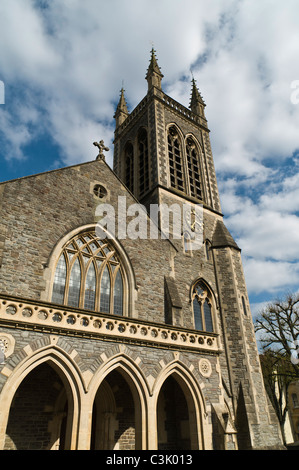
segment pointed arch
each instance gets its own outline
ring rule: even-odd
[[[90,308],[92,302],[85,302],[86,293],[90,294],[93,298],[93,292],[87,292],[86,283],[89,271],[93,263],[96,270],[95,309],[91,309],[98,311],[100,308],[100,285],[104,269],[107,265],[111,284],[109,306],[110,304],[110,314],[114,312],[113,304],[114,298],[114,285],[118,271],[120,269],[122,284],[122,308],[118,307],[115,311],[124,316],[134,317],[134,302],[137,285],[134,270],[131,262],[124,248],[121,243],[104,229],[102,230],[107,233],[107,237],[103,240],[99,239],[96,234],[96,224],[89,224],[75,229],[61,238],[53,249],[48,261],[47,267],[44,271],[44,278],[46,282],[46,289],[41,296],[41,300],[48,301],[55,303],[67,304],[67,299],[71,269],[78,258],[82,269],[79,308]],[[89,240],[82,243],[78,246],[76,240],[85,239],[84,237],[91,233],[93,234]],[[62,259],[66,262],[64,271],[59,265]],[[75,242],[72,247],[73,240]]]
[[[202,200],[203,198],[202,169],[201,160],[201,148],[197,140],[193,135],[187,135],[185,141],[186,157],[187,161],[188,179],[188,183],[189,187],[190,195],[198,199]]]
[[[217,304],[215,295],[213,291],[207,282],[204,279],[200,278],[191,283],[190,294],[190,302],[193,314],[194,328],[200,331],[206,331],[212,333],[214,333],[216,329],[216,317],[215,313]]]
[[[140,395],[146,400],[146,398],[150,393],[149,386],[145,377],[142,371],[134,361],[127,355],[122,353],[118,353],[106,361],[102,365],[97,371],[90,382],[88,387],[88,391],[91,395],[95,395],[96,390],[103,379],[112,371],[119,368],[121,370],[129,376],[136,387],[139,391]]]
[[[12,402],[15,394],[24,379],[35,369],[41,365],[46,363],[52,367],[59,376],[65,388],[67,398],[69,402],[71,419],[69,420],[67,432],[68,449],[76,449],[77,443],[81,399],[84,394],[84,384],[83,379],[75,363],[60,349],[51,345],[38,351],[27,357],[17,366],[8,378],[4,386],[0,395],[0,449],[3,449],[7,425]]]
[[[122,353],[119,353],[105,362],[97,371],[90,382],[88,389],[88,393],[90,397],[90,403],[93,404],[98,390],[105,380],[112,372],[116,372],[120,373],[127,383],[132,394],[135,406],[136,428],[136,440],[137,446],[141,449],[147,449],[147,425],[149,388],[146,380],[141,370],[131,358]],[[91,409],[89,413],[93,413]]]
[[[204,437],[205,435],[204,429],[208,426],[207,419],[207,413],[205,399],[202,391],[196,379],[190,370],[182,363],[176,360],[167,365],[159,374],[154,384],[152,393],[156,411],[161,390],[167,379],[171,376],[179,385],[183,392],[188,405],[191,436],[190,434],[191,446],[192,449],[205,449]],[[155,427],[157,435],[157,421],[156,419]],[[158,437],[156,434],[156,442],[158,442]]]
[[[167,138],[168,158],[170,181],[170,186],[183,192],[186,190],[185,174],[184,157],[183,141],[181,133],[178,128],[175,124],[168,125],[167,134]]]

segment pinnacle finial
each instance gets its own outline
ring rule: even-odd
[[[124,111],[122,112],[128,113],[127,104],[125,99],[125,95],[124,93],[125,91],[123,85],[122,86],[120,93],[120,97],[119,102],[117,108],[119,110]]]
[[[117,127],[123,123],[129,114],[125,97],[123,85],[120,92],[120,98],[115,112],[114,117],[116,120],[116,127]]]
[[[151,50],[151,54],[150,63],[147,72],[146,77],[149,86],[149,90],[154,86],[160,89],[161,89],[161,83],[163,76],[157,61],[155,48],[153,46]]]
[[[201,95],[196,84],[196,81],[193,76],[192,72],[191,71],[192,77],[192,91],[190,103],[190,105],[189,106],[193,113],[204,116],[204,111],[205,103],[203,100]]]

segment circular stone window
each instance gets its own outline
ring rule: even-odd
[[[212,367],[210,361],[207,359],[201,359],[199,362],[199,369],[201,374],[205,377],[210,377],[210,376],[212,372]]]
[[[102,199],[107,196],[107,191],[105,187],[99,184],[96,184],[93,189],[93,192],[96,197],[100,199]]]

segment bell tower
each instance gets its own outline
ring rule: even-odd
[[[160,204],[164,199],[174,198],[183,202],[188,201],[194,204],[201,204],[221,214],[220,203],[207,122],[205,115],[205,104],[193,78],[192,82],[190,108],[186,107],[165,94],[162,89],[162,83],[163,75],[158,64],[154,49],[152,49],[150,61],[146,76],[148,87],[147,94],[131,113],[128,113],[123,88],[115,115],[116,122],[114,146],[114,171],[126,185],[139,201],[147,207],[152,203]]]
[[[203,210],[202,237],[196,249],[191,247],[189,233],[182,230],[172,244],[174,250],[169,269],[169,275],[165,277],[165,304],[167,308],[165,323],[188,326],[192,329],[196,328],[194,305],[192,308],[192,286],[202,280],[214,291],[215,307],[215,330],[219,336],[220,352],[218,360],[223,399],[231,401],[231,410],[240,448],[246,449],[259,447],[263,436],[268,435],[276,442],[276,422],[272,419],[263,382],[246,285],[242,267],[241,250],[225,226],[222,215],[208,125],[205,113],[205,104],[195,80],[191,80],[191,100],[188,108],[166,95],[162,88],[163,75],[158,64],[154,49],[152,49],[149,66],[146,75],[148,86],[147,93],[140,103],[129,114],[122,89],[115,116],[116,122],[114,146],[114,171],[139,202],[149,210],[151,204],[170,207],[175,203],[181,206],[201,206]],[[162,225],[161,216],[158,222]]]

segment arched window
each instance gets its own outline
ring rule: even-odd
[[[64,302],[65,286],[66,277],[67,269],[66,260],[63,254],[62,254],[60,258],[56,268],[53,288],[53,292],[52,297],[55,298],[55,302],[61,304]]]
[[[94,310],[95,308],[96,285],[96,269],[94,263],[92,262],[89,266],[86,279],[85,291],[84,308],[91,310]]]
[[[169,130],[168,135],[168,151],[169,163],[170,179],[170,183],[171,187],[178,189],[181,191],[185,191],[185,183],[183,162],[182,155],[182,151],[179,137],[176,129],[173,125]]]
[[[244,315],[248,316],[247,315],[247,310],[244,296],[242,296],[242,306]]]
[[[124,311],[124,277],[121,264],[113,246],[109,241],[99,239],[94,231],[78,235],[73,238],[67,243],[63,249],[56,267],[52,293],[52,302],[80,308],[108,313],[113,313],[117,315],[123,315]]]
[[[209,240],[207,240],[204,242],[205,250],[206,260],[209,261],[210,261],[211,256],[210,252],[211,246],[211,244]]]
[[[139,196],[142,196],[149,188],[149,165],[148,144],[148,140],[147,133],[145,129],[141,129],[138,135],[138,148],[139,178]]]
[[[191,196],[195,197],[202,200],[202,187],[201,183],[200,170],[199,153],[194,141],[191,137],[188,137],[186,143],[186,150],[188,170],[189,181],[190,191]]]
[[[132,192],[133,192],[134,188],[134,155],[133,146],[131,143],[127,143],[126,147],[125,148],[125,183],[128,189]]]
[[[79,305],[80,296],[81,284],[81,267],[79,259],[79,257],[77,257],[72,265],[69,282],[68,297],[68,304],[69,306],[78,307]]]
[[[115,281],[114,294],[114,314],[119,315],[121,315],[122,310],[123,298],[123,283],[120,271],[118,271],[116,277]]]
[[[212,332],[214,331],[213,322],[212,307],[211,292],[203,282],[199,281],[193,288],[192,293],[192,303],[195,329],[202,331]]]

